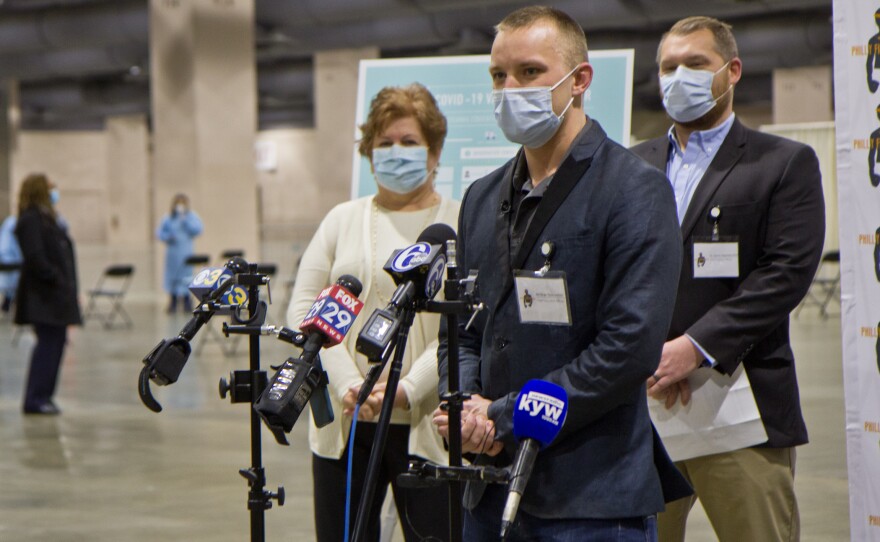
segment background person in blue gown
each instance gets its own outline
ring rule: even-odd
[[[191,281],[192,271],[190,266],[186,265],[186,260],[193,252],[193,239],[203,232],[203,223],[196,213],[189,208],[189,198],[183,194],[178,194],[173,197],[170,213],[163,218],[156,234],[158,239],[167,245],[163,287],[171,295],[167,312],[171,313],[177,310],[179,300],[184,311],[193,310],[188,285]]]
[[[13,214],[7,217],[0,226],[0,263],[5,264],[21,264],[22,260],[22,253],[14,233],[17,222],[17,216]],[[10,271],[0,272],[0,293],[2,293],[2,305],[0,309],[4,313],[9,313],[15,294],[18,284],[20,271]]]

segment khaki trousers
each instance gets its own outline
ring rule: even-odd
[[[696,499],[700,501],[720,542],[797,542],[800,536],[800,524],[797,503],[793,485],[795,458],[795,448],[750,448],[676,462],[677,467],[693,486],[696,495],[667,504],[665,512],[658,515],[659,542],[684,542],[688,514]]]

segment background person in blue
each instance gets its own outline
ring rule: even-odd
[[[163,218],[156,234],[158,239],[167,244],[163,287],[170,296],[168,312],[172,313],[177,309],[179,300],[185,312],[192,311],[192,303],[188,287],[192,277],[191,267],[185,264],[186,258],[193,254],[193,239],[203,232],[203,224],[197,214],[189,208],[189,198],[183,194],[178,194],[173,197],[170,213]]]
[[[17,222],[17,215],[11,215],[5,219],[0,227],[0,263],[5,264],[21,264],[22,260],[22,253],[14,233]],[[9,312],[14,299],[19,279],[20,271],[6,271],[0,273],[0,291],[3,297],[0,309],[4,314]]]

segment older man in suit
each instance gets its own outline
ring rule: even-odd
[[[789,313],[803,298],[815,273],[823,248],[825,217],[819,165],[814,151],[805,145],[745,128],[733,114],[733,92],[743,70],[730,25],[709,17],[691,17],[678,22],[662,37],[657,56],[664,105],[674,124],[665,136],[640,144],[632,150],[667,174],[675,192],[684,247],[680,280],[671,329],[656,373],[648,379],[648,393],[670,405],[691,400],[687,377],[703,365],[730,375],[742,364],[749,379],[768,440],[753,447],[686,460],[675,464],[690,480],[721,542],[798,540],[799,518],[793,486],[795,447],[808,441],[800,406],[793,354],[789,340]],[[683,541],[687,514],[694,501],[692,497],[671,504],[659,518],[661,541]],[[712,268],[698,258],[701,253],[715,254],[731,264]]]
[[[472,327],[460,326],[461,389],[474,395],[466,402],[462,425],[463,451],[485,454],[476,461],[509,465],[518,447],[512,431],[514,404],[519,391],[529,379],[542,379],[565,387],[569,402],[568,416],[559,436],[538,455],[509,540],[651,540],[656,537],[655,516],[664,506],[663,478],[685,485],[653,434],[648,412],[645,381],[656,369],[670,319],[679,269],[681,244],[672,191],[662,174],[607,137],[598,122],[584,116],[583,97],[593,78],[582,28],[567,15],[553,8],[533,7],[515,11],[498,25],[489,67],[494,86],[495,118],[507,138],[523,146],[508,164],[471,185],[462,202],[459,224],[459,267],[478,270],[478,287],[485,306]],[[470,485],[465,494],[465,540],[497,540],[507,487]],[[441,387],[446,383],[446,341],[441,335],[440,357]],[[438,411],[435,420],[443,435],[448,431],[446,414]],[[540,297],[526,280],[542,281]],[[531,295],[531,307],[524,308],[527,286]],[[542,312],[543,318],[528,318],[529,312]]]

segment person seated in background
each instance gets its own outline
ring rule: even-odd
[[[321,542],[344,540],[346,476],[348,455],[354,453],[350,525],[353,529],[363,485],[387,377],[387,370],[360,411],[353,451],[347,445],[355,399],[369,367],[367,359],[355,351],[356,339],[369,313],[387,306],[396,285],[382,267],[393,251],[411,245],[428,225],[435,223],[457,224],[458,203],[444,198],[435,190],[434,181],[448,125],[430,92],[419,83],[407,86],[383,88],[372,101],[366,123],[361,126],[360,154],[369,161],[377,183],[377,194],[343,203],[329,211],[302,256],[288,313],[288,326],[298,327],[319,292],[344,274],[351,274],[363,281],[362,312],[340,345],[322,351],[323,366],[328,373],[331,403],[337,419],[321,429],[309,423],[309,439],[313,457],[314,505],[317,539]],[[418,313],[410,331],[377,488],[366,531],[369,540],[378,540],[380,509],[390,482],[406,540],[445,540],[448,536],[447,488],[408,489],[397,486],[397,475],[407,470],[411,455],[441,463],[446,462],[441,440],[431,423],[431,414],[438,405],[437,343],[439,315]]]
[[[203,225],[199,216],[189,208],[189,198],[184,194],[176,194],[173,199],[170,212],[162,220],[156,234],[158,239],[167,244],[163,286],[170,296],[170,300],[167,312],[172,313],[176,310],[180,300],[184,312],[192,311],[192,301],[188,288],[192,275],[191,266],[186,265],[186,261],[193,251],[193,239],[202,233]]]

